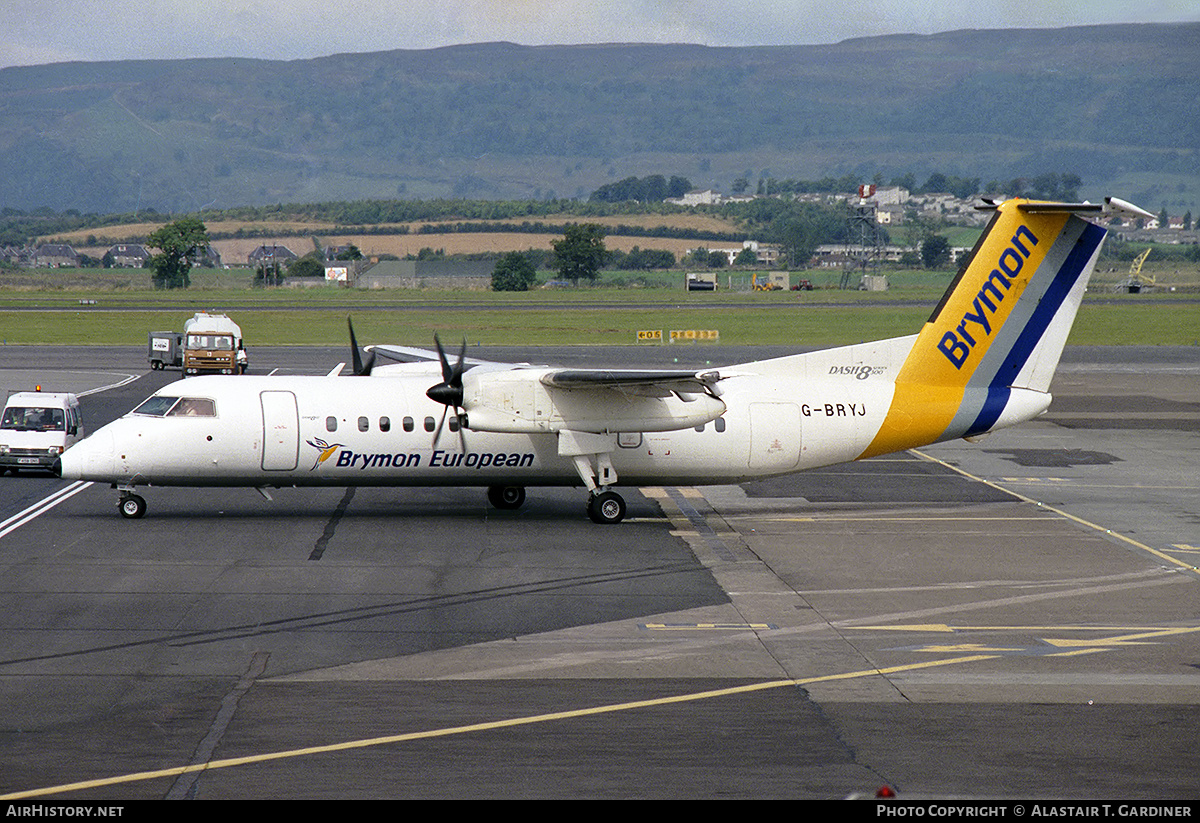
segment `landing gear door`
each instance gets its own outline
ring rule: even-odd
[[[262,469],[268,471],[290,471],[297,468],[299,449],[299,428],[297,402],[294,394],[289,391],[262,391],[260,395],[263,418],[263,442]]]

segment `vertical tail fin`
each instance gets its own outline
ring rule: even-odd
[[[862,458],[973,434],[1032,418],[1047,407],[1049,386],[1107,230],[1081,218],[1080,214],[1131,210],[1140,215],[1148,214],[1119,200],[1110,199],[1103,205],[1008,200],[995,207],[995,215],[922,331],[896,378],[896,390],[886,420]]]

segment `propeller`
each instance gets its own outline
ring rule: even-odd
[[[376,356],[374,351],[371,351],[365,363],[363,362],[356,339],[351,319],[348,315],[347,319],[352,352],[352,364],[354,376],[369,376],[374,365]]]
[[[463,378],[466,343],[464,339],[459,355],[457,364],[451,365],[438,336],[435,333],[435,342],[441,363],[443,382],[433,386],[425,392],[429,398],[446,406],[434,437],[433,444],[435,449],[440,438],[449,410],[453,407],[459,422],[457,427],[463,451],[467,451],[461,420],[464,397]]]

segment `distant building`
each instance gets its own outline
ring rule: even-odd
[[[721,197],[719,193],[712,189],[689,191],[679,198],[672,198],[665,201],[672,203],[685,206],[708,205],[714,205],[721,202]]]
[[[896,186],[890,186],[888,187],[878,187],[873,194],[873,198],[879,206],[901,206],[908,202],[910,194],[908,190],[904,188]]]
[[[755,266],[775,266],[780,256],[780,246],[763,244],[753,240],[746,240],[740,248],[709,248],[709,252],[717,252],[725,254],[728,258],[729,265],[733,265],[735,261],[747,248],[755,253]]]
[[[31,266],[36,250],[28,246],[19,247],[8,245],[0,249],[0,261],[13,266],[26,267]]]
[[[248,256],[247,262],[252,267],[277,263],[285,266],[299,257],[284,245],[262,245],[253,250]]]
[[[79,255],[71,246],[63,244],[44,244],[36,250],[33,260],[33,266],[38,267],[56,268],[63,267],[77,267],[79,262]]]
[[[116,268],[144,268],[151,256],[145,246],[138,244],[118,244],[109,248],[104,257],[106,265]]]
[[[401,288],[422,288],[480,290],[490,289],[492,274],[495,268],[495,261],[481,260],[403,260],[399,261],[382,261],[365,268],[354,277],[353,286],[365,289]]]

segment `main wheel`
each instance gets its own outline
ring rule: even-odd
[[[622,521],[626,512],[626,503],[618,493],[611,491],[605,491],[591,496],[588,503],[588,513],[593,522],[601,524],[614,524]]]
[[[505,510],[514,510],[520,508],[524,502],[527,495],[523,486],[490,486],[487,493],[489,501],[494,508]]]
[[[131,494],[122,497],[119,501],[119,508],[122,516],[128,519],[137,519],[143,517],[146,512],[146,501],[141,497],[135,494]]]

